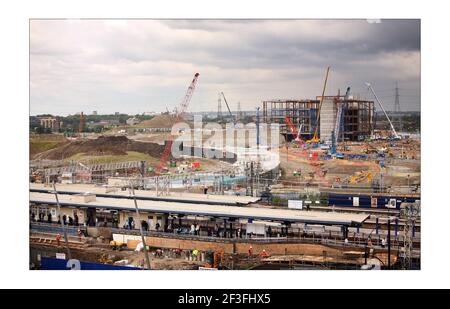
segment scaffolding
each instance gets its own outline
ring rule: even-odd
[[[50,182],[50,179],[54,179],[62,176],[65,174],[71,174],[74,182],[85,182],[89,183],[94,182],[98,182],[102,183],[106,181],[107,178],[115,175],[119,171],[127,175],[129,173],[134,174],[138,173],[144,176],[146,172],[146,167],[147,165],[145,161],[126,161],[124,162],[96,163],[90,164],[86,164],[79,162],[66,162],[65,165],[42,168],[43,167],[37,168],[38,167],[30,168],[32,173],[33,172],[41,173],[46,182]]]
[[[400,251],[400,256],[402,259],[402,269],[413,269],[413,262],[412,264],[413,256],[413,246],[414,230],[416,222],[420,219],[420,214],[421,212],[420,207],[420,203],[402,203],[400,215],[404,219],[403,240],[403,247]]]

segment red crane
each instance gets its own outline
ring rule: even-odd
[[[187,110],[194,91],[196,86],[199,75],[199,73],[196,73],[182,101],[179,106],[175,108],[176,122],[178,122],[182,120]],[[160,175],[161,171],[166,164],[171,152],[173,141],[174,136],[172,134],[166,142],[165,148],[163,153],[161,157],[157,168],[155,172],[156,175]]]
[[[300,133],[294,125],[288,115],[287,117],[286,115],[285,119],[286,123],[288,126],[290,131],[295,137],[295,141],[299,144],[301,145],[304,144],[304,143],[300,136]]]

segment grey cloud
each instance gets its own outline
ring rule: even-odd
[[[329,91],[333,93],[351,83],[359,92],[365,92],[362,86],[367,79],[382,89],[390,89],[397,80],[415,96],[404,109],[420,110],[420,20],[384,20],[378,24],[370,24],[363,20],[174,20],[96,21],[53,21],[37,20],[31,22],[30,45],[31,113],[74,113],[82,108],[110,112],[118,110],[131,113],[172,108],[179,102],[193,74],[198,71],[202,74],[191,106],[193,110],[211,110],[216,103],[218,91],[225,90],[237,101],[241,101],[244,108],[252,109],[264,99],[289,97],[306,98],[319,94],[326,66],[332,65],[332,72]],[[393,107],[391,103],[387,102],[387,108]]]

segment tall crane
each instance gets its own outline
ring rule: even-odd
[[[395,139],[400,139],[400,137],[397,133],[387,113],[382,104],[375,93],[373,88],[370,83],[367,82],[365,83],[369,90],[371,90],[371,91],[381,108],[389,123]]]
[[[324,98],[327,83],[330,67],[327,67],[326,75],[323,88],[322,94],[319,105],[318,109],[316,122],[315,125],[314,134],[312,139],[307,141],[309,143],[317,143],[320,141],[318,131],[320,116],[320,112],[321,108]]]
[[[194,91],[196,86],[197,81],[200,73],[196,73],[189,87],[188,88],[186,93],[182,101],[179,106],[177,106],[175,110],[176,110],[175,115],[176,113],[177,120],[181,120],[184,116],[187,110]]]
[[[196,86],[199,75],[199,73],[196,73],[181,103],[176,108],[176,122],[181,121],[184,116],[187,110],[194,91]],[[174,136],[172,134],[166,142],[165,148],[163,153],[161,157],[157,168],[155,172],[159,176],[161,171],[166,164],[172,148],[173,140]]]
[[[225,96],[223,92],[221,92],[222,95],[226,104],[228,111],[232,120],[234,124],[236,124],[236,120],[232,113],[228,104]]]

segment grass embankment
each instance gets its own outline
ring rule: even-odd
[[[60,146],[67,142],[68,142],[66,138],[65,137],[61,135],[51,134],[43,134],[39,135],[30,135],[29,143],[30,157],[40,153]]]

